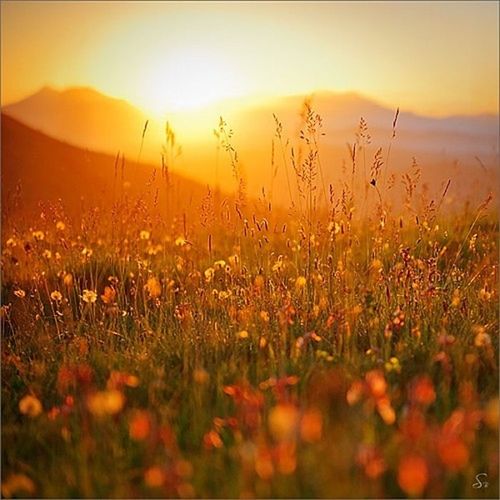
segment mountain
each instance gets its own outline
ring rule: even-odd
[[[9,116],[1,115],[2,217],[4,223],[13,223],[21,217],[32,218],[43,210],[62,205],[66,214],[76,218],[93,207],[109,210],[115,201],[128,198],[133,202],[139,198],[146,204],[164,209],[167,195],[166,180],[155,166],[136,163],[109,155],[78,148],[50,137],[24,125]],[[175,174],[170,174],[168,179],[170,203],[169,209],[175,207],[176,213],[193,206],[198,209],[207,187]]]
[[[482,193],[488,187],[484,175],[498,172],[499,136],[499,116],[456,116],[444,118],[425,117],[401,109],[396,124],[396,136],[392,140],[395,111],[355,93],[340,93],[321,91],[310,96],[311,107],[322,116],[320,151],[325,183],[342,183],[350,159],[347,144],[354,144],[361,116],[365,120],[372,143],[365,148],[366,162],[365,170],[369,170],[377,149],[381,147],[384,161],[389,160],[391,172],[398,175],[410,168],[414,157],[422,169],[422,180],[438,187],[452,176],[456,177],[457,192],[461,197],[467,189]],[[231,193],[235,186],[229,154],[217,142],[213,132],[218,126],[221,114],[233,132],[230,141],[237,153],[248,191],[253,196],[258,196],[264,188],[268,193],[273,186],[275,201],[287,203],[288,197],[285,161],[288,162],[288,175],[294,176],[290,158],[292,145],[296,154],[305,149],[305,143],[298,138],[305,126],[301,114],[305,97],[295,95],[257,102],[232,100],[217,103],[200,110],[171,113],[164,116],[175,132],[176,144],[182,146],[182,154],[173,161],[171,156],[165,156],[172,170],[195,181],[217,185]],[[55,138],[77,146],[115,155],[119,151],[124,152],[127,158],[157,164],[161,162],[162,145],[165,141],[165,122],[148,116],[125,101],[112,98],[88,88],[73,88],[59,91],[46,87],[30,97],[2,108],[4,113]],[[289,142],[289,147],[283,152],[276,136],[276,123],[273,115],[277,116],[282,124],[283,144]],[[144,125],[149,118],[148,125],[144,135]]]
[[[120,150],[130,154],[132,150],[137,154],[140,148],[141,136],[147,118],[142,112],[125,101],[104,95],[91,88],[85,87],[70,88],[60,91],[49,87],[45,87],[36,93],[16,103],[5,106],[2,112],[33,128],[58,139],[75,145],[97,151],[115,154]]]

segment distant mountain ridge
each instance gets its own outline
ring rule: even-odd
[[[353,92],[343,93],[320,91],[309,95],[313,109],[321,115],[323,125],[320,146],[326,182],[342,179],[342,168],[350,162],[347,143],[354,143],[360,117],[365,118],[372,142],[366,153],[370,162],[379,146],[383,148],[384,156],[391,142],[391,167],[396,173],[411,166],[414,156],[425,172],[435,177],[439,173],[445,176],[456,165],[480,174],[483,167],[489,170],[499,170],[499,115],[455,116],[443,118],[427,117],[400,110],[396,126],[396,138],[392,139],[392,127],[396,111]],[[283,138],[296,148],[300,146],[299,134],[304,125],[300,115],[306,96],[296,95],[244,103],[239,107],[237,98],[211,105],[202,110],[170,113],[165,118],[175,130],[177,143],[182,145],[182,155],[176,159],[174,170],[202,184],[220,185],[221,189],[232,192],[234,183],[227,155],[222,151],[219,155],[213,131],[217,128],[221,114],[234,132],[232,141],[247,175],[247,186],[251,196],[257,196],[271,185],[272,141],[276,141],[276,125],[273,114],[283,123]],[[119,151],[134,161],[140,160],[157,166],[161,165],[162,145],[165,141],[165,123],[150,116],[126,101],[109,97],[87,86],[61,90],[45,87],[31,96],[4,107],[3,113],[47,135],[77,147],[114,155]],[[281,186],[285,180],[281,154],[274,159],[281,164],[273,186]],[[288,197],[282,193],[276,198],[285,203]],[[149,125],[143,137],[146,120]]]

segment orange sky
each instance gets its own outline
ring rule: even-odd
[[[43,85],[67,86],[88,85],[154,112],[196,107],[227,97],[305,93],[320,89],[357,91],[388,105],[432,115],[498,113],[499,64],[498,43],[498,2],[367,2],[150,2],[4,2],[2,6],[1,95],[2,105],[35,92]]]

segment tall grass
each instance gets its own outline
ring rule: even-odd
[[[176,202],[183,193],[172,192],[168,175],[176,153],[175,135],[169,128],[162,170],[163,188],[169,192],[166,204],[154,213],[145,200],[117,199],[110,217],[90,211],[76,222],[55,211],[25,228],[13,218],[2,236],[2,492],[3,496],[76,497],[323,497],[333,498],[432,497],[498,497],[498,219],[485,202],[472,214],[446,211],[447,183],[438,200],[431,200],[420,186],[417,162],[399,179],[404,188],[404,208],[392,206],[388,197],[397,180],[388,164],[390,152],[370,146],[368,124],[362,119],[350,156],[351,164],[340,187],[326,186],[324,172],[332,167],[320,154],[321,119],[306,102],[299,138],[287,139],[283,125],[276,116],[276,154],[271,168],[285,170],[290,201],[290,215],[270,203],[256,204],[246,194],[242,164],[232,142],[233,133],[221,117],[216,139],[227,155],[236,193],[221,200],[209,187],[197,213],[176,213]],[[487,474],[488,488],[477,488],[476,474]]]

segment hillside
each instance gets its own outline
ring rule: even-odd
[[[64,208],[70,215],[77,216],[85,209],[97,206],[107,209],[119,198],[141,196],[145,202],[161,207],[165,197],[166,178],[162,178],[160,170],[151,165],[134,163],[126,158],[116,161],[115,157],[78,148],[49,137],[22,124],[8,116],[2,115],[1,141],[2,145],[1,159],[2,165],[2,215],[4,222],[12,215],[30,216],[39,209],[39,205],[56,204],[60,199]],[[206,187],[177,175],[169,175],[171,203],[175,203],[179,210],[192,204],[198,203],[206,191]]]

